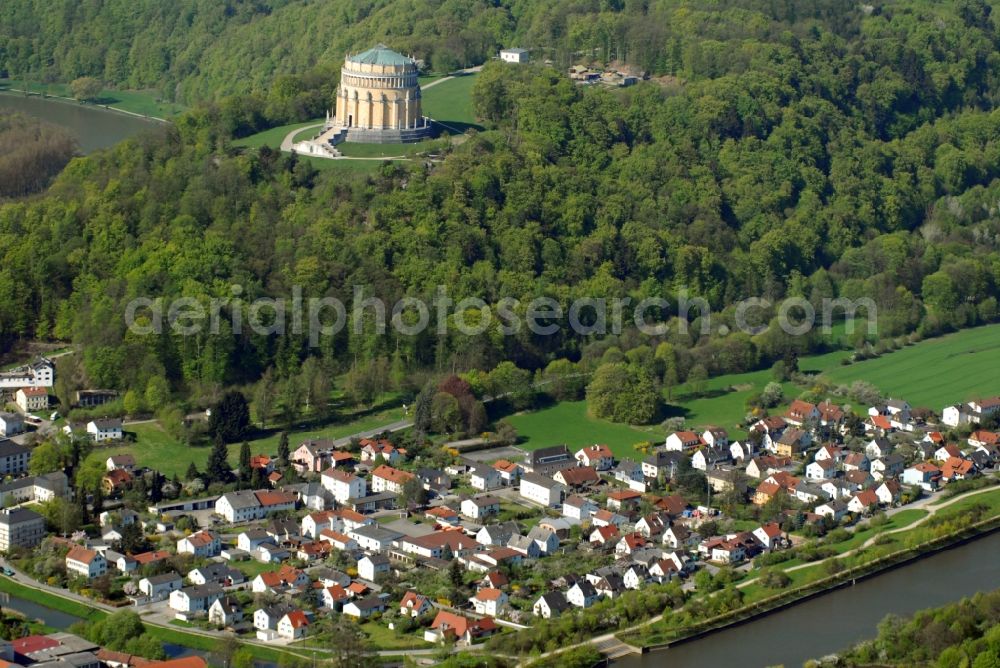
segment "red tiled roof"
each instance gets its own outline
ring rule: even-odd
[[[640,498],[642,494],[634,490],[618,490],[609,493],[606,498],[621,501],[625,501]]]
[[[95,551],[91,550],[82,546],[73,546],[67,554],[66,559],[88,564],[92,562],[99,554]]]
[[[476,593],[475,598],[481,601],[496,601],[504,594],[500,589],[490,588],[483,588]]]
[[[599,482],[601,480],[592,466],[578,466],[564,469],[559,472],[567,485],[580,485]]]
[[[289,504],[294,504],[296,499],[294,495],[288,493],[276,491],[259,490],[254,492],[257,499],[261,506],[269,506]]]
[[[168,559],[172,556],[170,552],[163,550],[152,551],[134,555],[134,558],[137,563],[141,565],[145,565],[156,562]]]
[[[406,472],[384,464],[377,467],[372,473],[373,477],[379,477],[399,485],[404,484],[415,476],[412,473]]]
[[[300,628],[308,625],[309,623],[307,618],[304,612],[300,610],[294,610],[286,614],[293,628]]]
[[[59,641],[53,639],[45,636],[37,635],[33,635],[15,639],[11,641],[15,652],[23,655],[59,646]]]

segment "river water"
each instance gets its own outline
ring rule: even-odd
[[[18,111],[66,128],[78,140],[81,151],[85,154],[114,145],[123,140],[140,132],[156,127],[160,123],[111,110],[56,99],[33,96],[26,97],[18,93],[0,92],[0,110],[11,110]]]
[[[684,644],[615,662],[615,668],[710,668],[736,666],[743,668],[759,668],[776,665],[801,666],[806,660],[837,652],[859,641],[876,635],[876,625],[886,614],[908,615],[921,609],[943,605],[975,593],[1000,588],[1000,532],[963,545],[937,553],[910,564],[780,611]]]

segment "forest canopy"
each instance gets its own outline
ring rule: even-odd
[[[118,2],[61,5],[65,21],[1,40],[8,69],[43,67],[57,78],[91,75],[133,86],[175,84],[185,99],[203,99],[174,125],[70,164],[43,199],[0,207],[0,345],[31,337],[73,340],[83,346],[85,377],[95,386],[138,390],[166,379],[171,389],[254,383],[268,370],[287,378],[310,356],[321,358],[328,369],[491,369],[506,359],[531,372],[558,361],[619,364],[627,352],[637,386],[751,369],[826,345],[815,336],[791,337],[774,327],[753,336],[734,331],[733,304],[744,297],[871,298],[878,306],[878,336],[927,335],[996,320],[1000,262],[1000,122],[996,25],[985,2],[930,3],[902,0],[865,8],[813,1],[642,2],[240,3],[229,5],[191,1],[169,4],[141,29],[130,22],[150,9],[140,1],[130,19],[114,14]],[[470,31],[492,16],[491,36],[448,66],[481,61],[497,44],[558,42],[567,59],[584,44],[599,58],[632,58],[663,78],[622,90],[576,86],[556,67],[486,65],[474,88],[475,108],[485,127],[432,166],[417,161],[385,164],[372,176],[352,176],[270,150],[235,147],[232,138],[327,101],[334,82],[315,73],[336,68],[344,49],[376,40],[393,26],[389,13],[432,16],[400,33],[394,46],[431,58],[449,39],[443,17],[460,17]],[[135,297],[230,298],[235,283],[246,297],[331,296],[349,304],[356,284],[390,302],[407,295],[430,301],[438,286],[448,286],[453,300],[551,297],[564,306],[577,297],[676,298],[684,289],[707,300],[723,327],[672,329],[652,340],[631,329],[598,341],[562,329],[553,336],[487,334],[469,339],[449,319],[416,336],[378,335],[366,320],[310,347],[305,333],[264,336],[227,327],[193,336],[141,335],[126,331],[122,315]],[[350,33],[324,43],[326,51],[292,57],[316,42],[280,36],[275,17],[331,11]],[[183,5],[191,36],[136,40],[130,53],[108,60],[114,40],[89,40],[95,53],[83,59],[81,34],[107,19],[123,40],[168,27]],[[0,7],[2,30],[30,31],[35,4],[19,0]],[[277,62],[241,50],[263,48],[277,38],[289,53]],[[163,51],[149,70],[129,60],[154,43]],[[213,41],[198,33],[208,5],[215,7]],[[243,77],[213,60],[226,50]],[[666,342],[672,349],[668,363],[650,352]],[[98,12],[85,21],[69,20],[75,12]],[[187,50],[204,55],[196,71]],[[759,316],[765,326],[776,314],[766,308]]]

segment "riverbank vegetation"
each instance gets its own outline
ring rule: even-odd
[[[21,114],[0,110],[0,200],[21,197],[42,191],[78,152],[77,142],[67,131],[55,125]]]
[[[875,639],[859,643],[850,649],[837,655],[836,659],[812,661],[806,664],[808,668],[827,666],[864,666],[877,665],[891,667],[931,665],[941,668],[995,668],[1000,660],[1000,588],[987,592],[981,592],[953,604],[921,611],[908,618],[903,618],[893,615],[887,616],[878,626],[878,634]]]

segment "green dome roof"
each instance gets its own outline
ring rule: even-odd
[[[380,43],[374,47],[354,56],[349,56],[349,60],[356,63],[378,65],[401,66],[413,63],[411,59],[389,48],[385,45]]]

